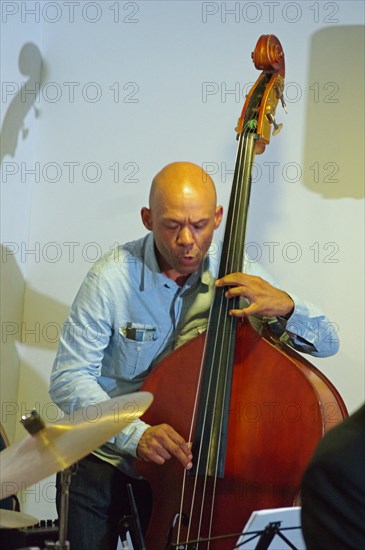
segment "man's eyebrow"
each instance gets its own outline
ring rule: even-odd
[[[210,222],[208,217],[206,218],[201,218],[195,221],[189,220],[188,223],[192,225],[202,224]],[[167,222],[180,224],[181,222],[182,221],[176,218],[171,218],[167,217],[162,219],[163,223],[165,223]]]
[[[166,222],[171,222],[180,223],[180,220],[176,219],[178,218],[168,217],[162,217],[162,221],[164,222],[168,221]]]
[[[162,220],[165,221],[172,221],[177,223],[181,223],[179,222],[182,221],[177,218],[166,216],[167,217],[162,217]],[[209,217],[204,217],[194,221],[189,222],[192,223],[194,224],[209,221]]]

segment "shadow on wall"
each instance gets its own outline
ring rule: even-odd
[[[14,437],[16,423],[20,420],[21,405],[18,395],[30,393],[36,387],[36,400],[46,404],[50,401],[48,393],[48,384],[34,366],[20,358],[19,347],[56,351],[63,323],[69,312],[69,307],[28,287],[19,268],[13,251],[1,244],[1,360],[0,367],[1,389],[1,420],[11,441]],[[28,412],[34,406],[33,397],[27,399]],[[21,379],[22,387],[19,393],[19,383]],[[25,319],[24,311],[30,312]]]
[[[25,355],[27,350],[33,348],[51,351],[55,356],[61,334],[63,324],[69,313],[70,307],[50,297],[35,290],[26,284],[25,288],[24,303],[24,313],[21,323],[14,327],[16,341],[23,346]],[[48,383],[41,389],[41,385],[35,386],[34,381],[35,368],[24,369],[25,361],[21,360],[22,374],[22,383],[26,388],[37,387],[37,393],[42,394],[48,399]],[[47,381],[48,379],[48,370],[47,372]]]
[[[37,117],[39,113],[34,104],[38,96],[43,77],[43,62],[41,54],[37,46],[32,43],[26,43],[20,51],[18,64],[21,74],[30,77],[20,88],[16,93],[9,106],[3,121],[1,132],[1,152],[0,165],[6,155],[14,157],[18,142],[18,137],[21,131],[23,140],[27,138],[29,130],[25,126],[24,122],[26,115],[34,105],[35,115]],[[8,83],[7,94],[16,92],[15,83]]]
[[[68,315],[71,307],[62,303],[44,294],[40,293],[26,285],[24,308],[27,313],[23,320],[23,325],[18,334],[18,339],[23,345],[37,348],[45,350],[56,351],[64,322]]]
[[[16,332],[10,329],[10,319],[13,323],[12,328],[20,325],[22,319],[24,303],[24,292],[25,284],[23,276],[14,257],[5,246],[1,245],[0,279],[1,285],[1,351],[0,374],[1,383],[0,387],[1,391],[1,416],[0,420],[10,440],[14,437],[16,421],[19,419],[12,415],[8,415],[7,411],[16,407],[20,373],[20,359],[16,345],[17,339]]]
[[[305,168],[303,182],[306,187],[326,198],[363,198],[365,194],[364,183],[364,166],[363,162],[364,142],[364,26],[339,26],[327,28],[314,33],[311,44],[307,94],[306,140],[304,154],[304,163]]]

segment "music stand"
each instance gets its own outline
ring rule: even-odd
[[[305,550],[305,545],[301,529],[300,507],[289,507],[256,511],[252,513],[242,532],[236,544],[235,549],[250,550],[285,550],[289,549],[300,550]]]

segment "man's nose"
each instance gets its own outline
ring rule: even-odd
[[[193,237],[191,232],[188,227],[183,227],[179,233],[178,238],[178,243],[184,246],[188,246],[193,244]]]

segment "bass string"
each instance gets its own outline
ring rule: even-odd
[[[218,388],[222,385],[226,391],[227,379],[221,379],[221,369],[218,373],[218,380],[216,384],[213,405],[213,425],[215,415],[220,414],[221,422],[218,440],[213,442],[213,434],[211,429],[209,440],[209,450],[215,444],[219,450],[221,442],[223,412],[222,410],[223,404],[218,402]],[[220,299],[218,311],[218,326],[223,325],[222,333],[226,335],[228,318],[228,302],[225,298],[223,292],[221,292],[219,298]],[[208,535],[210,537],[214,510],[214,503],[216,491],[217,479],[218,459],[215,464],[215,474],[213,478],[212,494],[210,499],[208,499],[210,508],[209,528]],[[204,482],[203,501],[201,505],[198,532],[198,537],[200,537],[203,519],[206,493],[208,482],[208,464],[207,462],[204,477]],[[218,358],[218,364],[221,365],[223,360],[223,346],[217,346],[217,339],[214,339],[214,346],[213,358],[214,362]],[[239,175],[241,171],[242,161],[242,152],[244,149],[244,141],[241,136],[238,149],[237,162]],[[239,179],[236,175],[233,185],[232,193],[233,197],[233,210],[237,210],[237,193],[239,190],[239,185],[236,184]],[[228,254],[224,258],[224,262],[228,262],[230,257],[229,253],[232,249],[232,223],[229,227],[228,250]],[[228,273],[226,266],[223,272]],[[212,370],[209,375],[212,377]],[[206,421],[203,426],[204,431]]]
[[[234,219],[238,219],[239,211],[242,205],[242,195],[245,191],[244,186],[242,183],[247,167],[251,162],[251,154],[249,149],[246,145],[246,141],[249,131],[245,128],[243,132],[242,145],[238,161],[238,180],[236,186],[234,197],[234,208],[235,214]],[[228,264],[226,272],[230,273],[238,267],[234,265],[235,261],[235,256],[234,251],[236,251],[240,237],[238,233],[239,229],[238,224],[235,224],[233,234],[230,235],[229,243],[230,245],[229,250],[233,250],[233,254],[227,256]],[[214,507],[217,488],[218,472],[218,460],[216,463],[216,470],[214,478],[211,502],[210,516],[208,538],[210,539],[212,535],[212,530],[214,515]],[[229,304],[222,294],[221,299],[221,310],[224,317],[223,321],[225,326],[224,330],[227,330],[227,324]],[[223,382],[225,395],[228,390],[228,369],[224,370],[225,375]],[[220,447],[223,427],[224,414],[221,414],[218,447]],[[228,346],[234,345],[231,339]],[[227,356],[230,356],[231,349],[229,348]],[[224,357],[220,357],[221,362]],[[210,445],[213,443],[211,438]],[[208,547],[211,545],[208,542]]]
[[[246,159],[249,155],[246,144],[246,138],[251,131],[247,123],[239,137],[239,144],[237,151],[235,178],[232,191],[234,219],[237,219],[242,202],[243,186],[239,184],[242,180],[246,170],[252,168]],[[203,351],[191,423],[190,428],[189,441],[193,440],[193,429],[195,422],[199,396],[200,385],[203,373],[208,339],[206,337]],[[203,520],[206,498],[208,482],[208,463],[207,461],[203,484],[202,499],[199,504],[200,509],[197,535],[193,535],[195,540],[200,538]],[[187,532],[185,543],[189,541],[194,515],[194,509],[197,503],[196,497],[197,493],[198,475],[195,475],[192,498],[190,504]],[[218,324],[223,323],[223,333],[226,334],[229,303],[221,292],[218,314]],[[182,524],[184,516],[183,509],[187,475],[186,469],[183,475],[177,536],[177,545],[180,541]],[[218,461],[216,461],[216,470],[213,480],[212,493],[210,501],[210,512],[208,540],[211,536],[214,511],[214,504],[217,487],[217,475]],[[229,230],[228,251],[236,251],[238,234],[239,229],[238,224],[231,224]],[[225,273],[230,273],[234,269],[235,253],[226,255]],[[219,405],[217,405],[217,390],[220,384],[217,384],[214,398],[213,415],[218,414]],[[203,433],[206,428],[208,407],[206,402],[203,423]],[[201,444],[196,458],[198,471],[201,459]],[[221,413],[221,424],[219,434],[218,449],[221,441],[223,415]],[[217,357],[217,340],[215,337],[213,357]],[[227,376],[223,380],[218,382],[224,384],[225,392],[228,384]],[[210,370],[208,390],[208,396],[212,380],[212,370]],[[220,345],[219,362],[223,361],[222,353],[224,349]],[[211,431],[209,439],[209,448],[211,449],[213,443]],[[209,315],[208,328],[212,326]]]
[[[206,336],[204,343],[202,356],[199,369],[199,374],[194,403],[190,427],[189,440],[192,443],[194,429],[199,401],[199,396],[205,361],[208,339]],[[188,471],[184,469],[180,502],[179,518],[177,529],[177,544],[179,544],[181,535],[182,523],[185,517],[183,508],[184,504]],[[187,532],[184,538],[187,542],[190,537],[190,533],[194,516],[194,509],[196,500],[198,476],[196,474],[194,481],[191,501],[189,506]],[[202,447],[200,444],[197,457],[193,457],[193,460],[196,460],[197,470],[198,471],[201,459],[201,453]],[[206,417],[208,409],[206,403],[203,422],[203,432],[206,424]],[[210,390],[212,378],[212,372],[210,371],[208,390]],[[208,321],[208,332],[211,325],[211,310]],[[213,347],[216,348],[217,342],[215,339]],[[214,355],[216,353],[214,349]]]

